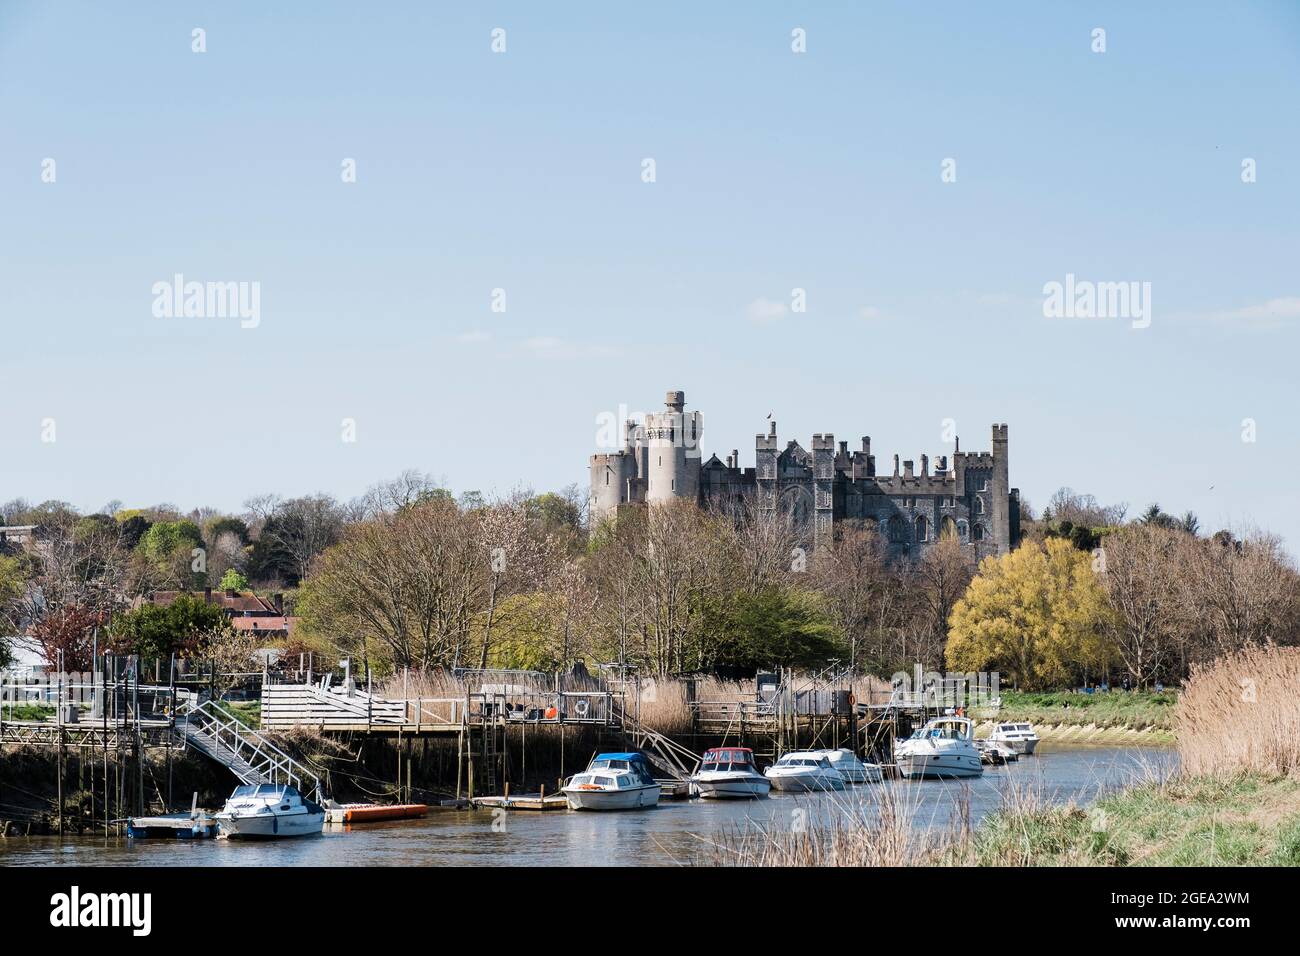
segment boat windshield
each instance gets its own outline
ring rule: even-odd
[[[232,796],[237,797],[270,796],[278,796],[290,793],[292,789],[280,785],[270,784],[257,784],[255,785],[242,785],[236,788]]]
[[[626,770],[630,769],[629,761],[625,760],[604,759],[593,761],[589,769],[594,770]]]
[[[966,739],[966,731],[964,726],[960,724],[950,722],[937,725],[932,728],[929,735],[933,738],[955,740],[962,740]]]

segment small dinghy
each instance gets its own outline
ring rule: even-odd
[[[654,778],[644,757],[640,752],[599,753],[583,773],[575,775],[562,789],[571,810],[619,810],[640,809],[657,806],[660,796],[661,786]]]
[[[742,799],[766,796],[771,788],[771,782],[756,769],[751,748],[721,747],[705,751],[699,771],[690,779],[694,790],[701,798]]]
[[[238,786],[221,811],[214,815],[221,835],[231,839],[274,839],[322,834],[325,817],[324,807],[304,798],[295,787],[281,784],[257,784]]]

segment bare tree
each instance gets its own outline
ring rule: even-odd
[[[1186,620],[1179,594],[1178,569],[1184,542],[1181,533],[1153,525],[1135,524],[1126,526],[1104,538],[1097,565],[1115,614],[1110,624],[1111,634],[1123,663],[1135,685],[1144,686],[1165,672],[1175,654],[1179,636],[1191,622]]]

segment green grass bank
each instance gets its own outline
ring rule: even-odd
[[[992,866],[1300,866],[1300,779],[1245,773],[1232,778],[1182,777],[1140,785],[1099,799],[1089,807],[1049,806],[1003,810],[985,819],[969,839],[947,850],[946,862],[961,865]]]

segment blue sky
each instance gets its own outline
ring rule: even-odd
[[[879,459],[946,454],[941,422],[955,418],[965,449],[987,449],[990,422],[1009,422],[1012,483],[1039,508],[1061,484],[1111,500],[1198,512],[1207,528],[1252,521],[1300,543],[1297,347],[1300,339],[1300,5],[1293,3],[937,3],[563,4],[312,4],[310,15],[287,16],[253,4],[4,3],[0,8],[0,343],[0,497],[236,508],[257,492],[354,494],[409,467],[433,473],[455,490],[547,489],[584,481],[602,411],[657,409],[673,387],[705,414],[705,454],[739,448],[745,465],[771,411],[784,438],[871,436]],[[1087,280],[1151,282],[1152,323],[1043,317],[1043,285],[1071,274]],[[154,317],[151,287],[179,272],[191,280],[260,282],[260,320]],[[793,288],[806,289],[807,312],[788,309]],[[807,53],[791,52],[793,28],[806,30]],[[357,160],[357,182],[341,182],[343,159]],[[193,28],[205,29],[207,53],[191,52]],[[1257,182],[1242,183],[1242,159],[1256,160]],[[506,53],[490,50],[492,29],[506,30]],[[341,441],[342,419],[356,420],[356,442]],[[495,288],[506,289],[506,313],[490,310]],[[1106,52],[1091,51],[1095,27],[1106,29]],[[644,158],[656,160],[656,182],[641,181]],[[44,159],[56,160],[56,182],[41,182]],[[1241,441],[1244,418],[1255,419],[1257,441]],[[956,182],[940,181],[946,158],[956,160]],[[56,441],[42,442],[43,420],[55,420]]]

